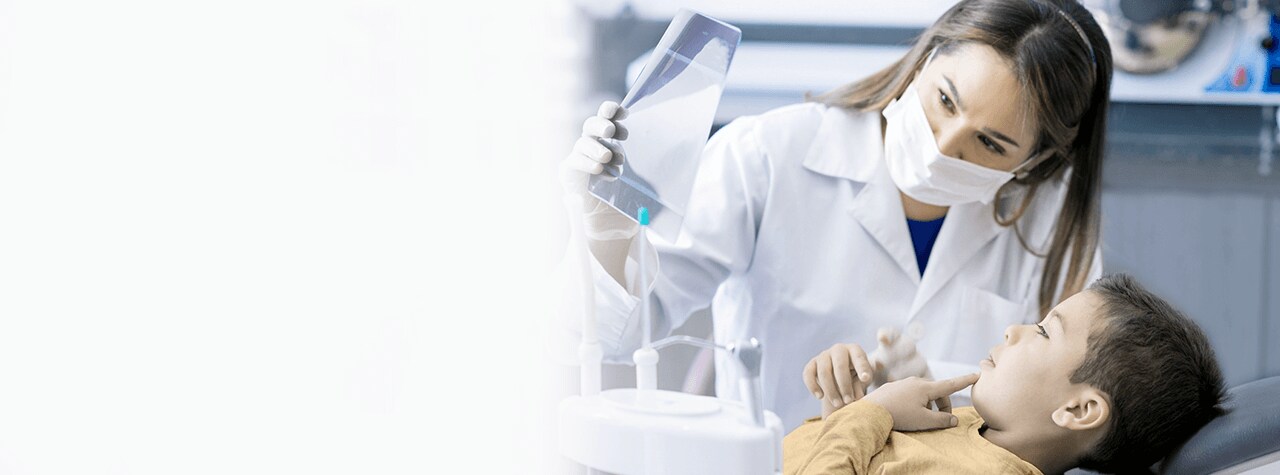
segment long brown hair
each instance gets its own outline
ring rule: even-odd
[[[1060,300],[1083,290],[1099,241],[1099,189],[1112,69],[1111,52],[1102,31],[1090,13],[1074,0],[963,0],[952,7],[918,38],[905,57],[869,77],[812,98],[825,104],[862,111],[880,111],[903,93],[932,52],[943,55],[964,44],[983,44],[991,47],[1007,60],[1019,82],[1032,98],[1028,110],[1039,119],[1040,129],[1032,159],[1039,162],[1001,189],[999,203],[1005,200],[1009,191],[1023,192],[1020,206],[1006,217],[997,205],[994,218],[1002,226],[1013,226],[1024,249],[1046,260],[1039,296],[1041,317],[1054,305],[1061,274],[1065,273]],[[1029,246],[1016,224],[1042,183],[1069,175],[1064,203],[1055,224],[1047,253],[1041,253]]]

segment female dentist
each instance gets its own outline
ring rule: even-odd
[[[863,350],[883,327],[921,329],[918,347],[937,379],[973,371],[1009,325],[1037,322],[1054,304],[1077,292],[1099,274],[1099,185],[1112,65],[1106,39],[1089,12],[1073,0],[963,0],[924,32],[905,56],[882,71],[802,103],[735,120],[714,134],[705,148],[681,233],[676,242],[654,241],[662,272],[653,283],[656,339],[682,324],[693,312],[711,305],[716,341],[759,338],[764,351],[762,374],[764,406],[779,415],[788,431],[820,411],[818,400],[838,408],[862,395],[875,373]],[[586,177],[623,152],[600,138],[625,139],[624,110],[608,101],[583,125],[583,134],[561,166],[567,188],[587,196],[584,212],[594,263],[600,340],[610,361],[627,361],[640,344],[639,318],[633,315],[641,287],[634,272],[634,222],[584,192]],[[738,397],[731,376],[716,379],[719,397]],[[716,355],[717,375],[733,375],[731,361]]]

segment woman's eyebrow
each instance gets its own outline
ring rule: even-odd
[[[1048,318],[1054,318],[1058,323],[1061,334],[1065,335],[1066,333],[1065,323],[1060,313],[1055,310],[1051,310]]]
[[[963,111],[965,108],[959,96],[957,89],[951,79],[944,74],[942,76],[944,80],[947,84],[950,90],[952,99],[955,103],[959,109]]]
[[[965,108],[959,96],[958,91],[953,82],[949,77],[944,74],[942,76],[948,87],[951,94],[951,98],[959,109],[963,111]],[[1020,144],[1010,138],[1006,135],[998,131],[992,129],[988,127],[984,127],[982,130],[986,133],[997,139],[1006,142],[1014,147],[1021,148]]]
[[[1007,136],[999,132],[984,126],[983,131],[997,139],[1001,140],[1010,144],[1016,147],[1021,147],[1018,143],[1011,139]]]

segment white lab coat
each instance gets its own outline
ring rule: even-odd
[[[951,207],[921,278],[899,195],[884,166],[880,116],[806,102],[735,120],[716,133],[706,146],[681,233],[674,245],[652,234],[662,270],[654,286],[655,340],[667,335],[696,311],[711,305],[715,339],[721,344],[754,336],[763,344],[762,402],[781,418],[787,431],[820,412],[820,406],[802,382],[802,370],[809,359],[836,343],[857,342],[869,352],[876,347],[876,330],[889,326],[924,330],[918,349],[928,358],[936,379],[978,370],[975,366],[1001,339],[1006,326],[1038,321],[1038,292],[1045,260],[1026,251],[1012,230],[994,222],[991,204],[974,203]],[[599,335],[608,360],[628,363],[641,338],[636,297],[610,278],[596,262],[595,273]],[[1024,234],[1042,250],[1061,206],[1063,186],[1057,182],[1039,194],[1023,218]],[[737,370],[725,354],[716,354],[717,396],[738,398]],[[1096,256],[1091,281],[1101,271],[1100,258]],[[627,268],[634,273],[634,255]]]

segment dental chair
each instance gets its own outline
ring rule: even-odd
[[[1228,390],[1229,397],[1225,404],[1228,413],[1210,422],[1188,441],[1160,464],[1160,474],[1233,474],[1245,472],[1254,473],[1280,473],[1280,375],[1255,381],[1237,386]]]

